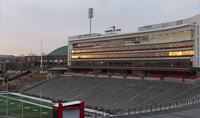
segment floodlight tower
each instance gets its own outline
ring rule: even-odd
[[[89,8],[88,13],[88,17],[90,20],[90,35],[91,37],[92,24],[93,12],[93,8]]]
[[[198,7],[199,5],[199,16],[200,14],[200,0],[197,2],[199,2]]]

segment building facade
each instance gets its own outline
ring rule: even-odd
[[[196,16],[189,18],[181,20],[170,22],[158,24],[139,27],[137,32],[131,33],[120,34],[100,35],[87,36],[83,37],[78,37],[74,36],[69,38],[68,47],[68,65],[71,70],[84,71],[90,71],[98,73],[121,73],[128,74],[141,73],[146,75],[153,72],[171,73],[175,72],[186,73],[190,76],[196,72],[193,70],[200,68],[200,54],[199,50],[200,46],[199,37],[200,32],[199,28],[200,24],[200,16],[196,14]]]
[[[67,46],[63,46],[61,47],[60,47],[54,50],[47,55],[43,55],[42,58],[42,60],[44,68],[49,68],[57,66],[60,67],[64,67],[62,66],[66,67],[67,66],[68,52],[67,54],[68,50],[67,51],[68,47]],[[28,68],[35,67],[40,67],[41,63],[41,56],[26,56],[25,58],[25,62],[28,67]]]
[[[51,56],[47,55],[42,57],[43,59],[42,58],[44,68],[47,68],[57,66],[66,66],[67,64],[67,56],[61,56],[57,55],[57,56],[55,55]],[[40,67],[41,63],[41,56],[26,56],[25,58],[25,62],[28,66],[29,67]]]

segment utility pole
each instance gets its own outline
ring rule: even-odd
[[[198,7],[199,12],[198,10],[198,15],[200,15],[200,0],[198,0],[198,5],[199,9]]]

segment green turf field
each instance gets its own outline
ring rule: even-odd
[[[8,116],[12,118],[45,118],[52,118],[52,110],[50,105],[45,105],[48,103],[43,103],[39,101],[35,102],[32,101],[24,98],[17,97],[11,96],[4,94],[0,94],[0,117],[2,116],[6,116],[7,112],[6,112],[8,108]],[[22,111],[22,107],[23,105],[23,109]],[[8,101],[8,105],[7,103]]]

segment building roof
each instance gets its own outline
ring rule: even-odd
[[[63,46],[54,50],[47,55],[51,56],[54,55],[58,55],[67,56],[68,54],[68,46]]]
[[[140,34],[153,32],[169,30],[178,28],[187,26],[191,25],[189,26],[194,26],[195,24],[193,23],[199,23],[198,20],[199,22],[200,15],[197,15],[192,17],[179,20],[167,22],[163,23],[155,24],[144,26],[138,28],[138,31],[134,32],[125,33],[121,33],[117,34],[119,33],[104,34],[100,35],[102,34],[94,33],[97,34],[92,36],[88,35],[81,35],[71,36],[67,39],[69,39],[69,41],[73,41],[87,39],[94,39],[105,38],[109,38],[113,37],[111,38],[118,36],[118,37],[120,36],[124,36],[136,34]]]
[[[133,32],[125,33],[114,34],[104,35],[91,37],[87,38],[89,37],[83,37],[76,39],[69,39],[69,42],[78,41],[88,40],[95,39],[102,39],[107,40],[106,38],[124,37],[125,35],[126,37],[129,36],[138,34],[142,34],[155,32],[164,31],[174,29],[185,27],[191,26],[195,26],[192,24],[186,24],[188,23],[185,24],[174,26],[167,27],[154,29],[152,30],[145,30]]]
[[[74,105],[78,105],[81,104],[81,101],[69,101],[71,102],[67,102],[63,103],[64,108],[65,107]],[[54,106],[58,107],[58,103],[54,105]]]

